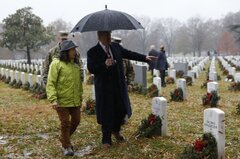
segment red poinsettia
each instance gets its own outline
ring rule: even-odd
[[[153,114],[151,114],[148,118],[148,125],[153,125],[156,121],[157,120],[157,116]]]
[[[207,93],[207,103],[209,104],[210,103],[212,98],[212,94],[211,93]]]
[[[177,88],[174,93],[176,97],[177,95],[177,98],[180,94],[180,93]]]
[[[200,152],[202,151],[205,146],[206,148],[206,141],[200,140],[197,139],[194,144],[195,151],[196,149],[199,153]]]

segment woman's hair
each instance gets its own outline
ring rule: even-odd
[[[68,51],[60,52],[60,58],[59,56],[60,61],[66,62],[66,63],[70,62],[69,53],[68,55],[69,49]]]
[[[66,62],[66,63],[70,62],[69,53],[69,49],[68,51],[60,52],[60,58],[59,56],[60,61]],[[77,54],[76,54],[74,59],[74,63],[79,64],[79,59],[78,61],[79,58]]]

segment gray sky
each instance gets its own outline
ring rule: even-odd
[[[189,18],[198,15],[206,19],[210,18],[213,19],[217,19],[221,18],[229,12],[235,12],[240,11],[240,0],[143,0],[79,0],[0,0],[0,22],[10,14],[16,13],[16,10],[24,7],[29,6],[33,8],[33,13],[37,15],[43,19],[45,25],[59,18],[62,18],[64,21],[72,23],[74,25],[82,18],[86,15],[93,12],[99,11],[104,9],[105,4],[108,4],[108,9],[122,11],[134,16],[147,16],[151,18],[174,18],[184,22]]]

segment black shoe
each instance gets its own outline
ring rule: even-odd
[[[118,132],[113,132],[115,133],[112,133],[117,141],[124,141],[125,140],[123,136]]]

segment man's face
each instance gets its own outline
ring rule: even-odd
[[[98,33],[98,36],[99,40],[103,45],[110,44],[111,40],[111,32],[107,31],[102,31]]]

